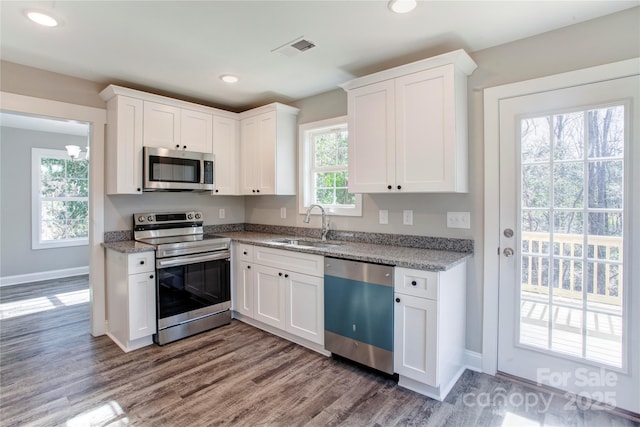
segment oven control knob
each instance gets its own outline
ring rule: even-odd
[[[196,219],[200,219],[201,218],[201,214],[200,213],[196,213],[195,216]]]
[[[148,222],[149,221],[153,221],[153,215],[152,217],[151,215],[147,217]]]
[[[192,218],[193,220],[193,214],[189,213],[187,216],[187,218],[191,220]]]
[[[145,218],[144,216],[139,216],[138,219],[139,222],[144,222]]]

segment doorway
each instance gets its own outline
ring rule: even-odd
[[[503,98],[498,101],[499,189],[498,248],[498,288],[497,357],[496,370],[543,385],[550,386],[604,405],[640,412],[640,398],[637,392],[640,383],[637,328],[631,327],[639,323],[639,269],[636,260],[640,252],[637,226],[632,219],[640,217],[637,195],[640,191],[638,183],[638,106],[640,102],[640,78],[636,76],[607,77],[599,81],[568,85]]]

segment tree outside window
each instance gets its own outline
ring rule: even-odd
[[[56,247],[84,245],[88,244],[88,173],[89,165],[87,160],[71,160],[64,150],[34,149],[32,150],[33,220],[33,237],[32,245],[33,249],[39,249]]]

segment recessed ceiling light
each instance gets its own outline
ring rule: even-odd
[[[41,10],[36,10],[30,9],[24,11],[25,16],[32,21],[40,25],[48,27],[56,27],[60,25],[59,20],[54,17],[49,13]]]
[[[221,80],[226,83],[234,83],[238,82],[239,78],[237,76],[229,74],[224,74],[220,76],[220,78]]]
[[[396,13],[406,13],[412,11],[417,5],[417,0],[389,0],[388,6],[390,10]]]

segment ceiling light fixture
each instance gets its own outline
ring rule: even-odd
[[[239,78],[237,76],[229,74],[224,74],[220,76],[220,78],[223,82],[231,84],[234,83],[238,82]]]
[[[400,14],[409,12],[413,10],[417,5],[417,0],[390,0],[388,4],[389,9],[394,12]]]
[[[24,11],[25,16],[32,21],[40,25],[48,27],[56,27],[60,25],[60,21],[53,16],[49,13],[41,10],[36,10],[30,9]]]

